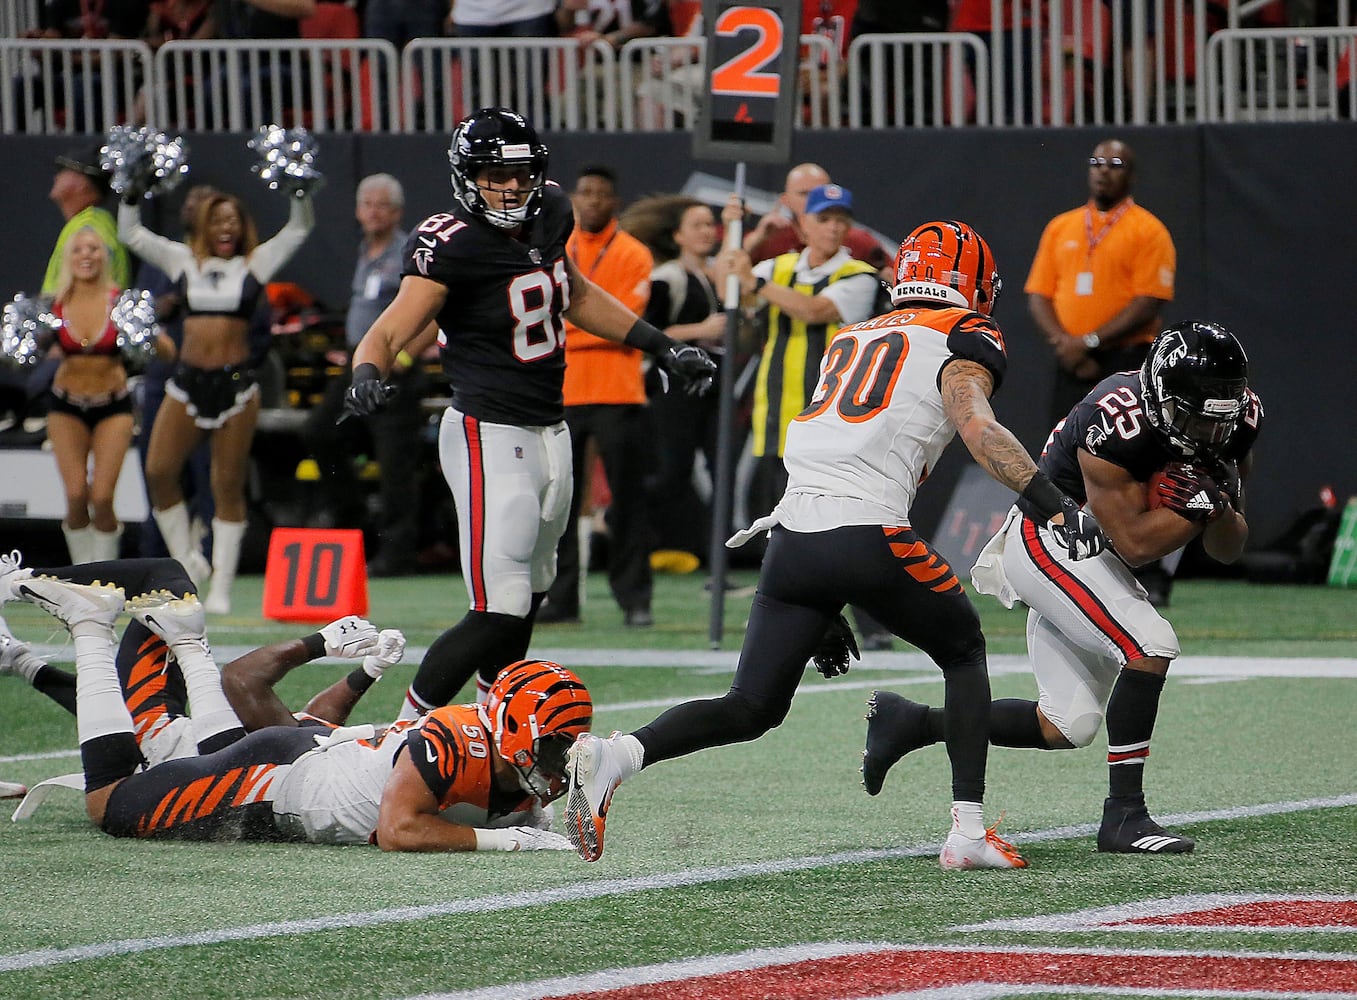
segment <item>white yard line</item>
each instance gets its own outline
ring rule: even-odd
[[[1357,658],[1302,659],[1187,657],[1174,661],[1170,678],[1205,683],[1260,678],[1310,679],[1357,679]],[[613,667],[684,667],[712,670],[718,666],[733,671],[736,653],[731,652],[580,649],[574,650],[538,650],[535,655],[558,662]],[[935,665],[922,654],[897,652],[868,652],[862,668],[918,672],[918,676],[897,679],[877,677],[869,680],[822,680],[808,670],[807,680],[797,692],[801,696],[940,682],[942,678]],[[599,712],[668,708],[688,700],[682,697],[596,704]],[[999,655],[989,657],[990,674],[997,676],[1028,672],[1025,655]],[[68,759],[78,757],[78,750],[0,756],[0,764],[49,759]],[[249,651],[248,647],[213,647],[218,662],[226,662]],[[406,662],[416,663],[424,656],[424,648],[407,647]],[[691,697],[719,697],[722,691],[715,691]],[[329,658],[316,662],[339,663],[346,661]]]
[[[937,842],[891,849],[868,849],[824,855],[781,859],[730,866],[700,868],[635,878],[606,879],[551,888],[429,904],[223,928],[190,934],[114,940],[60,949],[43,949],[0,956],[0,972],[17,971],[127,954],[238,941],[278,938],[334,930],[402,923],[453,916],[488,913],[649,892],[806,870],[933,855],[941,848]],[[1263,804],[1164,816],[1160,820],[1169,826],[1357,805],[1357,792],[1340,796]],[[1011,835],[1016,844],[1088,836],[1096,832],[1096,824],[1081,824]]]

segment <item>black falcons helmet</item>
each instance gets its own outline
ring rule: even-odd
[[[1228,441],[1245,409],[1247,386],[1247,357],[1234,335],[1216,323],[1190,321],[1173,325],[1158,334],[1142,367],[1141,375],[1146,419],[1177,450],[1188,456],[1214,452]]]
[[[477,111],[458,124],[453,134],[449,151],[452,185],[456,197],[467,210],[501,228],[512,229],[531,219],[540,212],[548,162],[548,150],[527,120],[516,112],[503,108],[486,108]],[[497,166],[527,166],[532,175],[521,207],[505,210],[491,210],[474,182],[483,169]]]

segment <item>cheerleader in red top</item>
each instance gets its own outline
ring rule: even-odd
[[[133,417],[126,372],[117,346],[118,332],[110,320],[110,310],[120,291],[112,278],[108,247],[92,228],[83,228],[67,242],[58,278],[53,311],[61,321],[54,344],[62,359],[53,380],[48,435],[63,483],[68,510],[62,525],[73,564],[117,558],[122,530],[114,510],[114,492],[133,431]],[[159,350],[172,356],[173,344],[162,335]]]

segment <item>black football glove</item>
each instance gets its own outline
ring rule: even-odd
[[[844,616],[840,614],[827,627],[819,645],[811,657],[816,670],[828,679],[847,673],[851,664],[850,658],[860,660],[860,653],[852,630]]]
[[[1172,462],[1163,469],[1156,486],[1160,505],[1189,521],[1196,523],[1204,523],[1215,519],[1230,508],[1230,503],[1212,476],[1203,469],[1184,462]]]
[[[1070,558],[1075,561],[1095,557],[1103,552],[1108,546],[1108,541],[1090,512],[1083,509],[1070,497],[1066,496],[1060,501],[1065,523],[1050,525],[1050,529],[1055,538],[1066,550]]]
[[[660,369],[665,391],[668,391],[667,376],[672,376],[679,386],[690,395],[700,396],[706,394],[712,387],[717,370],[717,366],[703,349],[689,344],[675,344],[654,357]]]
[[[1212,456],[1205,461],[1204,467],[1236,512],[1242,512],[1243,494],[1243,486],[1238,462]]]
[[[341,415],[336,423],[342,423],[351,416],[367,416],[384,407],[397,391],[395,386],[383,383],[376,365],[365,363],[357,366],[354,370],[351,384],[346,391]]]

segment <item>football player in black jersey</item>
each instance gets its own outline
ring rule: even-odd
[[[564,316],[591,333],[651,353],[661,371],[689,392],[706,392],[716,367],[702,349],[675,343],[582,275],[564,252],[574,222],[569,198],[546,178],[548,151],[531,125],[515,111],[496,108],[479,110],[456,126],[449,151],[455,207],[422,221],[408,241],[400,290],[355,350],[353,381],[346,399],[346,413],[367,414],[384,404],[389,391],[382,381],[399,352],[431,323],[437,322],[442,363],[452,389],[452,402],[442,418],[439,446],[441,464],[457,508],[462,571],[470,596],[470,611],[432,644],[409,690],[402,717],[413,718],[445,703],[475,674],[484,693],[502,667],[525,657],[536,611],[555,574],[557,544],[567,523],[571,504],[572,461],[563,408]]]
[[[996,745],[1050,749],[1088,746],[1106,717],[1110,789],[1096,843],[1100,851],[1122,853],[1187,853],[1195,847],[1192,839],[1161,827],[1148,814],[1143,791],[1143,774],[1166,672],[1179,651],[1177,636],[1131,573],[1133,568],[1174,551],[1200,535],[1207,555],[1226,564],[1239,558],[1248,536],[1241,481],[1263,418],[1259,398],[1247,385],[1247,356],[1234,336],[1217,324],[1185,321],[1159,334],[1141,370],[1114,374],[1098,384],[1052,432],[1039,466],[1059,488],[1090,508],[1113,546],[1096,560],[1070,562],[1021,500],[980,556],[971,576],[978,590],[994,595],[1009,608],[1018,600],[1028,606],[1028,652],[1041,695],[1038,702],[1010,698],[991,703],[991,740]],[[888,769],[908,751],[939,741],[943,728],[942,713],[883,690],[873,694],[863,772],[868,792],[876,795]]]

